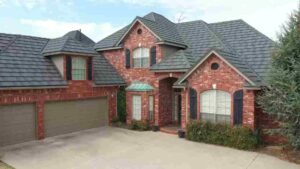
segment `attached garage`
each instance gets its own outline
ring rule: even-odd
[[[0,108],[0,147],[2,146],[15,144],[33,140],[37,139],[36,138],[36,113],[35,104],[16,104],[14,105],[1,105]]]
[[[47,137],[59,135],[73,132],[82,130],[104,126],[108,125],[108,106],[107,97],[102,98],[83,100],[62,101],[56,102],[49,102],[45,103],[44,118],[45,132],[45,136]]]

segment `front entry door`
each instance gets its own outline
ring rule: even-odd
[[[180,124],[181,120],[181,93],[176,93],[175,91],[173,101],[173,122],[177,124]]]

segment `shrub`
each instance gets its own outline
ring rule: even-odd
[[[124,87],[121,87],[117,93],[117,111],[119,119],[120,122],[125,123],[126,121],[126,115],[127,117],[126,108],[126,92]]]
[[[240,126],[230,127],[229,125],[221,124],[215,124],[207,122],[200,122],[192,121],[194,122],[190,122],[187,126],[187,132],[186,137],[188,140],[213,144],[220,145],[246,150],[251,150],[255,149],[258,145],[258,141],[257,136],[253,133],[251,129],[244,127]]]
[[[130,123],[129,128],[133,130],[144,131],[150,130],[150,125],[148,121],[142,121],[132,120],[131,125]]]

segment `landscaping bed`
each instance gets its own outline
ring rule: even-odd
[[[212,144],[225,146],[244,150],[255,150],[259,145],[259,136],[253,133],[253,131],[249,128],[238,126],[231,127],[230,125],[222,124],[215,124],[208,122],[203,122],[193,121],[188,124],[186,130],[186,138],[189,140],[198,142],[202,142]]]
[[[262,148],[258,149],[258,152],[261,153],[273,156],[283,160],[289,161],[298,164],[300,164],[300,151],[295,150],[291,147],[287,146],[281,147],[283,146],[266,146],[264,147],[260,147]]]

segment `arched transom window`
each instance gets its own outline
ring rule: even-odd
[[[208,121],[216,123],[225,123],[230,124],[231,104],[231,97],[230,93],[218,90],[209,90],[200,94],[200,112],[201,120],[206,121]]]
[[[147,48],[136,48],[133,52],[133,67],[138,68],[142,68],[149,67],[149,49]]]

